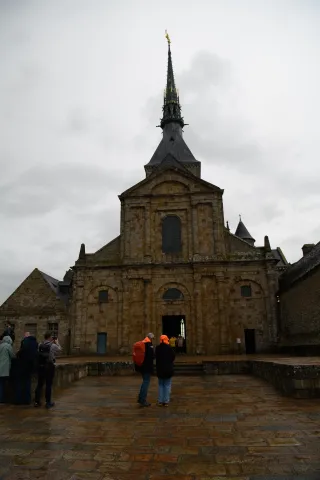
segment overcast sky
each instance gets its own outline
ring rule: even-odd
[[[166,28],[171,36],[175,76],[186,124],[184,138],[196,158],[202,162],[202,178],[224,189],[224,212],[232,231],[236,229],[239,214],[258,245],[262,245],[264,235],[269,235],[272,248],[280,246],[291,263],[300,258],[302,244],[320,241],[319,210],[320,144],[319,125],[320,97],[320,2],[316,0],[198,0],[194,2],[183,0],[157,2],[153,0],[0,0],[0,304],[35,267],[60,279],[77,258],[81,242],[85,242],[87,252],[93,252],[119,234],[119,193],[144,178],[144,166],[150,159],[161,138],[159,124],[167,63]]]

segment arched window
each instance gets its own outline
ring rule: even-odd
[[[169,288],[163,295],[163,300],[183,300],[184,297],[182,292],[179,290],[175,288]]]
[[[244,297],[250,297],[252,296],[252,292],[251,285],[245,285],[241,286],[241,296]]]
[[[181,240],[181,221],[179,217],[172,215],[168,215],[163,219],[162,224],[162,253],[177,253],[181,252],[182,247]]]
[[[108,291],[106,290],[100,290],[98,293],[98,300],[99,304],[106,303],[108,303]]]

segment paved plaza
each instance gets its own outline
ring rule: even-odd
[[[173,383],[172,403],[168,409],[156,406],[156,378],[152,380],[149,399],[153,407],[142,409],[136,404],[139,376],[122,377],[88,377],[55,394],[56,408],[48,411],[31,407],[0,406],[0,480],[44,479],[53,480],[223,480],[320,480],[320,400],[298,400],[282,397],[269,385],[261,380],[247,376],[175,377]]]

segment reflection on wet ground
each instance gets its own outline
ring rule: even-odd
[[[97,480],[232,480],[320,480],[320,405],[318,400],[298,400],[282,397],[269,385],[258,379],[244,376],[174,377],[172,403],[168,409],[156,406],[156,378],[152,380],[149,399],[153,404],[150,408],[140,409],[136,402],[140,377],[89,377],[56,394],[56,408],[48,411],[31,407],[0,406],[0,479]]]

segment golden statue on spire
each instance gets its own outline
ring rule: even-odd
[[[171,41],[168,33],[166,29],[165,31],[165,38],[166,38],[169,45],[171,44]]]

